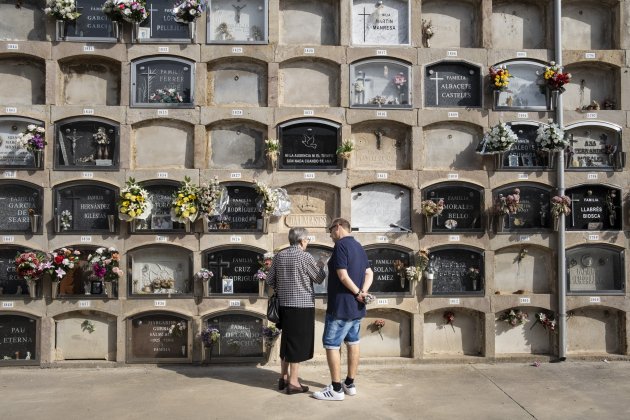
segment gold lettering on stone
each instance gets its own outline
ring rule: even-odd
[[[326,227],[328,223],[328,219],[327,215],[323,214],[291,214],[285,217],[285,224],[289,227],[295,227],[299,226],[304,227]]]

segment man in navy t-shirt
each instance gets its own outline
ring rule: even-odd
[[[341,218],[333,220],[329,228],[330,235],[335,243],[332,255],[328,263],[329,274],[328,281],[328,301],[323,338],[323,342],[331,375],[332,384],[312,395],[315,399],[338,401],[343,400],[346,395],[356,395],[357,390],[354,381],[357,372],[359,361],[359,335],[361,319],[366,315],[365,298],[372,283],[373,273],[366,254],[361,245],[350,235],[351,229],[349,222]],[[340,360],[340,350],[342,341],[346,343],[348,354],[348,372],[345,381],[341,383]]]

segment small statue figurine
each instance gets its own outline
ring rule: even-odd
[[[430,48],[430,38],[432,38],[434,34],[433,29],[432,22],[433,21],[429,20],[428,21],[423,19],[422,22],[422,38],[423,46],[427,48]]]

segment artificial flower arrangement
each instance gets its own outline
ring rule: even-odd
[[[454,332],[454,324],[455,316],[454,312],[450,311],[445,311],[443,315],[444,321],[445,319],[446,324],[450,324]]]
[[[206,6],[206,1],[202,0],[182,0],[176,4],[172,10],[173,16],[174,14],[176,22],[187,23],[193,22],[201,16]]]
[[[82,13],[77,12],[75,0],[47,0],[46,5],[44,9],[45,14],[58,20],[73,21],[77,19]]]
[[[208,216],[217,216],[223,214],[226,209],[229,202],[229,197],[227,189],[223,186],[220,185],[217,176],[208,183],[204,183],[199,187],[198,196],[199,213]]]
[[[269,323],[269,326],[262,326],[262,335],[265,341],[265,346],[268,350],[272,348],[275,342],[281,333],[281,331],[274,323]]]
[[[356,149],[355,148],[354,142],[350,139],[346,139],[344,140],[343,140],[341,145],[336,149],[336,154],[342,158],[346,160],[349,160],[352,152]]]
[[[499,194],[496,200],[495,205],[495,210],[497,214],[502,215],[516,214],[520,210],[522,206],[520,202],[520,190],[517,188],[515,188],[512,194],[505,196],[503,194]]]
[[[416,266],[409,266],[405,268],[405,277],[411,281],[418,281],[420,276],[421,272]]]
[[[18,253],[15,259],[16,272],[19,277],[25,280],[37,280],[41,279],[47,267],[50,263],[47,259],[46,255],[40,252],[28,251],[29,252]]]
[[[203,268],[194,274],[194,278],[200,281],[207,281],[213,278],[214,276],[213,272],[208,269],[204,268]]]
[[[265,139],[264,144],[265,142],[265,146],[266,156],[272,160],[276,159],[279,153],[279,148],[280,144],[278,139]]]
[[[132,221],[136,219],[144,220],[151,214],[152,204],[148,201],[149,193],[137,183],[134,178],[129,178],[126,182],[126,186],[121,189],[118,202],[118,215],[120,220],[127,221]]]
[[[528,320],[528,314],[518,309],[512,309],[504,312],[499,316],[499,320],[505,322],[514,327],[515,326],[525,324]]]
[[[151,282],[151,286],[154,290],[169,289],[173,289],[175,284],[175,283],[174,279],[169,279],[165,278],[163,279],[156,279]]]
[[[218,342],[221,336],[220,331],[216,328],[208,326],[201,332],[200,336],[201,340],[205,347],[211,347],[217,342]]]
[[[71,248],[61,248],[54,251],[48,256],[49,263],[45,265],[45,270],[51,277],[53,281],[60,281],[70,270],[74,269],[76,264],[78,264],[79,260],[81,254],[79,250],[74,250]]]
[[[394,270],[395,270],[399,277],[404,278],[406,278],[406,270],[407,266],[400,260],[394,260],[393,263]]]
[[[609,190],[609,191],[605,198],[605,203],[608,210],[610,223],[612,225],[614,224],[614,220],[616,217],[616,212],[617,206],[615,205],[616,197],[616,191],[614,190]]]
[[[88,257],[88,261],[91,265],[93,274],[98,277],[103,281],[116,281],[123,277],[123,272],[119,267],[120,255],[116,248],[112,247],[107,248],[101,247],[96,249],[93,255],[91,253]]]
[[[149,102],[158,103],[183,103],[184,99],[176,89],[172,88],[168,89],[157,89],[149,98]]]
[[[256,189],[260,197],[257,203],[258,210],[262,212],[264,216],[275,216],[277,217],[289,214],[291,206],[291,202],[285,189],[281,188],[272,188],[265,184],[257,180],[255,181]]]
[[[491,81],[491,85],[494,90],[502,91],[507,89],[509,85],[509,80],[512,76],[509,72],[506,65],[500,65],[496,66],[491,66],[489,69],[489,76]]]
[[[119,22],[123,20],[130,23],[142,23],[148,17],[149,12],[146,8],[146,0],[106,0],[102,7],[102,11],[113,21]]]
[[[187,328],[187,323],[184,321],[180,321],[173,324],[169,327],[169,335],[174,336],[180,337],[183,335]]]
[[[371,323],[369,328],[374,332],[378,332],[378,333],[382,340],[383,340],[382,332],[381,331],[382,329],[385,325],[385,320],[381,319],[378,319]]]
[[[543,328],[552,332],[556,331],[556,322],[551,315],[549,315],[544,312],[538,312],[540,313],[536,313],[536,320],[535,322],[530,329],[534,327],[536,324],[540,323],[543,327]]]
[[[537,130],[537,134],[535,141],[538,147],[543,150],[552,151],[564,150],[570,144],[568,138],[565,138],[565,132],[557,124],[553,123],[553,120],[549,120],[549,124],[545,125],[541,124]]]
[[[64,210],[61,212],[60,219],[60,227],[62,231],[66,231],[70,229],[73,225],[71,223],[73,219],[72,214],[69,210]]]
[[[517,142],[518,138],[511,128],[507,123],[502,122],[492,127],[490,131],[485,133],[482,139],[480,154],[493,154],[506,152]]]
[[[444,200],[440,198],[440,199],[436,201],[429,199],[422,201],[420,206],[420,210],[423,215],[427,217],[433,217],[441,214],[444,209]]]
[[[263,258],[258,260],[260,267],[256,273],[254,274],[254,278],[260,281],[265,281],[270,268],[273,261],[274,255],[273,253],[264,253]]]
[[[47,144],[45,140],[45,130],[43,127],[31,124],[27,126],[25,131],[19,134],[16,143],[18,148],[27,150],[30,152],[40,151],[43,150],[45,145]]]
[[[106,132],[104,127],[100,127],[96,130],[98,131],[92,135],[93,138],[97,145],[106,145],[110,144],[110,140]]]
[[[567,196],[563,195],[561,196],[555,196],[551,198],[551,213],[554,218],[558,218],[562,215],[566,216],[571,213],[571,199]]]
[[[416,266],[420,272],[422,272],[428,267],[429,263],[429,252],[427,248],[422,248],[417,252],[416,257]]]
[[[480,280],[481,274],[479,269],[474,267],[471,267],[467,270],[466,275],[470,280],[472,284],[475,290],[479,280]]]
[[[198,218],[200,205],[199,196],[200,188],[191,181],[191,178],[186,176],[179,189],[174,193],[171,204],[171,216],[173,220],[179,223],[184,223],[188,221],[193,222]]]
[[[563,72],[561,67],[557,65],[554,61],[551,61],[549,66],[545,66],[544,78],[546,82],[550,89],[554,90],[558,90],[561,92],[565,91],[564,85],[570,82],[571,74]]]
[[[398,90],[400,90],[407,84],[407,80],[404,74],[405,73],[400,72],[396,75],[395,75],[392,81],[395,86],[396,86]]]

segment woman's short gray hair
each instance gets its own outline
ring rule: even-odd
[[[296,245],[302,240],[306,240],[308,237],[308,230],[305,228],[301,227],[298,227],[290,229],[288,236],[288,238],[290,245]]]

